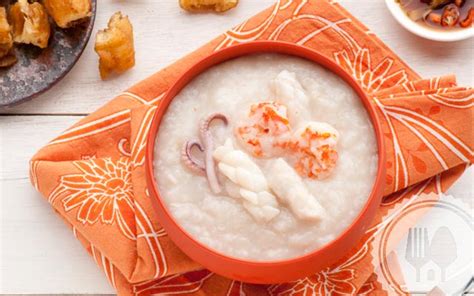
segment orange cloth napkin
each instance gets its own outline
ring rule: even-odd
[[[69,226],[106,275],[119,294],[135,294],[146,295],[155,293],[197,295],[300,295],[375,294],[384,293],[374,274],[369,250],[375,235],[373,230],[369,230],[363,240],[337,264],[323,271],[298,281],[269,286],[246,284],[230,280],[203,269],[184,255],[167,236],[154,213],[147,191],[144,164],[146,138],[152,118],[160,99],[172,82],[192,63],[211,52],[236,43],[260,39],[288,41],[312,48],[336,61],[357,79],[370,95],[383,122],[388,158],[385,197],[373,225],[378,226],[386,213],[417,192],[436,192],[446,190],[472,161],[473,142],[472,121],[473,89],[456,87],[455,77],[451,76],[422,80],[364,26],[333,0],[284,0],[248,20],[175,63],[134,86],[57,137],[35,155],[30,164],[32,184],[40,191]]]

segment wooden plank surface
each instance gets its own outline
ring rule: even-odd
[[[102,273],[71,232],[57,216],[49,205],[31,185],[28,178],[28,162],[32,155],[36,151],[50,139],[72,124],[80,118],[76,116],[0,116],[0,243],[0,293],[100,293],[113,293],[113,290]]]
[[[238,8],[223,15],[206,14],[190,15],[180,10],[176,0],[140,0],[130,1],[100,0],[95,30],[104,27],[108,18],[113,12],[120,10],[129,15],[134,25],[137,55],[137,64],[134,69],[115,79],[103,82],[98,77],[97,58],[93,50],[93,38],[76,66],[67,77],[51,90],[33,101],[10,109],[0,111],[0,293],[114,293],[105,278],[70,232],[54,214],[47,203],[33,190],[28,179],[28,161],[36,150],[73,123],[82,117],[78,115],[92,112],[122,90],[153,73],[191,51],[222,32],[272,4],[274,0],[241,0]],[[474,45],[473,40],[447,44],[427,41],[408,33],[392,19],[382,0],[341,0],[340,3],[361,20],[410,65],[424,77],[453,73],[457,74],[460,84],[474,85],[473,70]],[[472,197],[472,169],[452,190],[453,195]]]
[[[117,78],[104,82],[100,81],[97,68],[97,57],[93,49],[93,38],[89,43],[82,57],[68,76],[51,90],[29,103],[7,110],[0,110],[0,113],[32,114],[71,113],[78,114],[91,112],[134,83],[141,80],[193,50],[224,31],[272,4],[273,0],[242,0],[237,8],[224,15],[206,14],[188,14],[177,7],[177,0],[147,0],[125,1],[102,0],[99,4],[95,30],[105,27],[108,17],[115,11],[120,10],[129,15],[134,27],[136,46],[136,65],[132,70]],[[473,55],[474,45],[472,39],[455,43],[438,43],[422,39],[406,31],[392,18],[383,1],[365,0],[347,0],[339,1],[373,31],[410,65],[424,77],[454,72],[458,75],[460,84],[473,85]]]

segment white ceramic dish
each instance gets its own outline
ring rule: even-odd
[[[395,0],[385,0],[387,6],[391,13],[394,17],[404,28],[413,33],[421,37],[432,40],[437,41],[446,42],[450,42],[462,40],[467,39],[474,36],[474,27],[452,31],[445,31],[441,30],[431,29],[416,22],[410,19]]]

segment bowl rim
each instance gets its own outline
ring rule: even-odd
[[[385,185],[385,173],[386,153],[382,125],[374,105],[367,94],[353,77],[334,61],[312,49],[292,43],[279,41],[252,41],[227,47],[211,53],[200,59],[181,74],[167,91],[160,101],[151,123],[149,133],[147,137],[145,166],[146,166],[147,187],[150,192],[150,196],[159,216],[164,215],[176,229],[167,229],[166,223],[160,222],[165,231],[179,230],[190,242],[217,257],[234,263],[250,266],[260,266],[271,267],[286,266],[290,264],[297,264],[318,256],[325,250],[338,243],[345,240],[357,226],[361,226],[366,218],[370,218],[369,224],[363,226],[357,239],[359,240],[375,216],[375,212],[372,207],[381,203],[383,189]],[[160,194],[157,181],[154,176],[154,165],[155,143],[163,117],[172,101],[187,84],[202,73],[214,66],[233,59],[248,55],[262,53],[278,53],[298,57],[319,65],[339,77],[354,90],[362,102],[372,124],[377,143],[378,155],[377,173],[372,186],[369,196],[360,211],[347,227],[337,235],[334,239],[306,254],[285,259],[269,261],[259,261],[235,257],[224,254],[202,243],[184,229],[174,217]],[[206,267],[206,263],[196,259],[183,250],[186,254],[199,263]],[[178,247],[183,248],[169,235]],[[222,61],[217,57],[224,57]],[[349,245],[348,250],[354,247]],[[198,73],[192,73],[199,69]],[[346,254],[340,254],[339,258]],[[367,216],[372,212],[371,217]]]
[[[414,21],[409,18],[400,6],[395,0],[385,0],[386,5],[388,9],[392,15],[402,27],[414,34],[423,38],[435,41],[444,42],[452,42],[464,40],[470,38],[474,36],[474,27],[456,30],[457,31],[448,31],[432,29],[428,27],[421,25]]]

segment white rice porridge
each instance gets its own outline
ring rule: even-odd
[[[377,146],[372,124],[358,96],[342,79],[318,65],[306,60],[290,56],[275,54],[260,54],[242,57],[218,65],[200,75],[185,87],[172,101],[161,123],[155,146],[155,175],[161,196],[177,221],[195,239],[225,255],[257,261],[270,261],[294,258],[309,253],[334,239],[351,224],[369,197],[375,179],[377,167]],[[282,141],[308,126],[332,132],[337,138],[337,142],[331,142],[338,155],[335,165],[319,176],[306,175],[304,168],[297,169],[294,150],[267,150],[267,143],[262,144],[268,153],[255,155],[236,136],[239,124],[246,123],[251,105],[265,101],[276,101],[286,107],[291,131],[283,137]],[[199,138],[200,121],[215,112],[224,114],[229,122],[227,126],[217,120],[210,129],[214,143],[214,156],[215,168],[221,189],[220,194],[214,194],[211,190],[205,174],[198,174],[188,169],[183,163],[181,150],[186,141]],[[225,153],[237,155],[241,161],[234,162],[235,166],[253,162],[243,169],[253,173],[251,180],[259,179],[258,189],[239,191],[245,198],[235,196],[230,191],[241,188],[232,175],[226,174],[228,166],[224,165]],[[291,85],[285,85],[285,79],[293,80]],[[295,147],[288,144],[281,147]],[[319,123],[307,124],[314,121]]]

